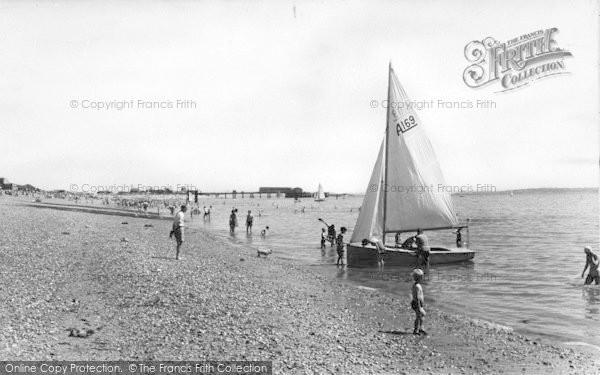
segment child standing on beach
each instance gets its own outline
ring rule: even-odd
[[[321,236],[321,240],[320,244],[321,246],[321,250],[325,250],[326,246],[327,233],[326,232],[325,228],[322,228]]]
[[[416,318],[415,316],[414,329],[413,334],[418,335],[424,335],[428,334],[423,330],[423,318],[426,314],[423,308],[424,304],[424,297],[423,290],[421,284],[424,274],[422,270],[417,268],[418,269],[413,270],[412,275],[415,282],[412,287],[412,294],[411,307],[415,312]]]
[[[338,259],[336,264],[339,265],[344,265],[343,261],[344,249],[343,235],[344,235],[346,231],[346,227],[342,227],[340,228],[340,232],[338,235],[336,240],[337,246]]]

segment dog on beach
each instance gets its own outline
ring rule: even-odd
[[[257,257],[261,257],[262,254],[265,258],[266,257],[272,253],[272,251],[271,249],[261,248],[257,248]]]

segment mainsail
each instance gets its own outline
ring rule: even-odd
[[[419,228],[428,229],[451,227],[459,225],[454,212],[450,195],[446,192],[444,179],[432,145],[426,135],[422,124],[403,89],[390,66],[389,78],[388,107],[386,136],[374,169],[352,237],[352,242],[359,241],[372,235],[401,231],[411,231]]]

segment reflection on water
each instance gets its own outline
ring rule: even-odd
[[[585,305],[585,318],[598,321],[600,320],[600,287],[593,285],[583,287],[583,293],[582,291],[583,298]]]
[[[600,286],[583,287],[580,275],[585,261],[583,246],[590,245],[598,251],[599,214],[597,193],[538,193],[479,195],[468,195],[453,198],[461,222],[471,218],[470,247],[478,252],[472,262],[450,265],[432,266],[424,282],[427,301],[452,312],[458,312],[510,326],[518,330],[557,337],[571,341],[577,340],[600,346]],[[271,248],[274,256],[309,266],[321,273],[352,283],[407,297],[412,281],[410,277],[411,267],[399,268],[348,269],[336,266],[337,252],[328,244],[324,250],[320,249],[321,218],[339,228],[343,226],[349,228],[346,239],[350,239],[362,198],[356,197],[316,203],[308,199],[298,203],[284,199],[235,199],[216,206],[214,200],[201,201],[200,206],[213,204],[212,222],[197,220],[190,224],[208,229],[220,236],[255,247],[262,246]],[[259,203],[262,214],[254,219],[255,235],[249,236],[239,233],[229,238],[228,216],[234,205],[241,210],[250,209],[257,212]],[[455,238],[451,231],[426,232],[432,245],[452,246]],[[269,235],[265,238],[259,237],[260,229],[270,225]]]

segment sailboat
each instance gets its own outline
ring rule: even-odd
[[[325,193],[324,193],[322,185],[319,182],[317,194],[316,192],[315,195],[315,201],[317,202],[321,202],[325,200]]]
[[[385,245],[386,235],[392,233],[399,235],[408,232],[442,230],[454,229],[458,232],[466,227],[467,235],[467,248],[469,239],[468,224],[460,225],[454,212],[450,194],[445,191],[443,175],[431,144],[425,133],[423,124],[412,106],[388,106],[387,110],[385,135],[380,147],[379,152],[350,242],[347,246],[347,265],[353,267],[378,266],[379,253],[374,244],[362,240],[381,239],[386,251],[382,255],[386,266],[405,265],[417,265],[416,249]],[[429,264],[455,263],[469,260],[474,257],[475,252],[463,247],[452,248],[439,246],[431,246]],[[397,78],[390,63],[388,81],[388,103],[409,103],[409,99]]]

